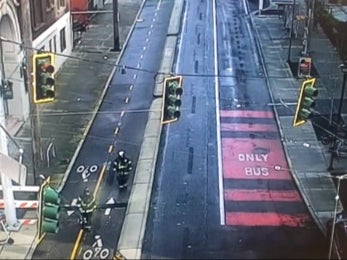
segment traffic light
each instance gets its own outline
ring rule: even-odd
[[[55,70],[54,66],[55,62],[55,57],[53,53],[41,53],[33,55],[33,95],[34,103],[39,103],[50,102],[54,100],[55,96],[55,82],[54,75]]]
[[[303,81],[301,88],[294,118],[293,125],[295,127],[302,125],[307,122],[307,120],[311,118],[313,114],[313,110],[312,110],[315,106],[315,99],[318,95],[318,91],[316,87],[315,86],[315,78],[313,78]]]
[[[57,233],[59,229],[60,204],[61,199],[59,193],[53,188],[48,184],[44,184],[42,189],[41,200],[41,230],[42,232],[51,233]]]
[[[181,113],[180,111],[180,107],[182,103],[181,96],[183,92],[182,83],[182,76],[173,76],[175,77],[171,77],[165,78],[164,83],[164,98],[163,103],[161,120],[162,124],[173,122],[179,119]]]

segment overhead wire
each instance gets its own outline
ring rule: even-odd
[[[166,75],[169,73],[165,72],[152,70],[141,68],[131,66],[124,64],[117,64],[103,61],[99,61],[95,60],[67,54],[57,52],[49,51],[44,51],[41,49],[35,48],[13,40],[8,39],[4,37],[0,36],[0,41],[2,41],[18,45],[24,49],[29,49],[35,51],[39,53],[43,53],[48,52],[54,54],[54,55],[86,62],[109,66],[118,68],[131,70],[148,73],[158,75]],[[241,78],[237,75],[229,75],[217,74],[219,75],[211,74],[187,73],[182,73],[181,76],[188,77],[209,77],[213,78],[217,77],[222,78]],[[291,76],[286,77],[282,76],[268,76],[269,79],[291,79]],[[260,76],[248,75],[247,74],[247,78],[252,79],[264,79],[265,75]],[[331,77],[334,76],[338,77],[341,75],[337,73],[335,74],[328,73],[326,74],[319,74],[322,76],[326,75]],[[108,56],[104,55],[104,60]],[[321,77],[316,77],[319,78]]]
[[[67,54],[55,52],[48,52],[54,54],[54,55],[72,59],[79,60],[79,61],[109,66],[114,67],[121,69],[131,70],[153,74],[154,74],[156,79],[158,75],[167,75],[168,73],[164,72],[145,69],[131,66],[122,64],[117,64],[103,61],[99,61],[95,60]],[[187,73],[182,73],[181,76],[188,77],[199,77],[204,78],[209,77],[214,78],[218,76],[218,78],[241,78],[237,75],[221,75],[209,74]],[[29,49],[40,53],[44,53],[49,51],[42,51],[42,49],[35,48],[13,40],[8,39],[0,35],[0,42],[2,41],[18,45],[23,49]],[[311,121],[312,124],[328,134],[338,139],[342,139],[334,133],[317,123],[313,121]],[[47,113],[47,115],[62,115],[62,113],[68,115],[87,114],[96,112],[61,112],[59,113]],[[269,79],[291,79],[291,76],[286,77],[280,76],[268,76]],[[247,75],[247,79],[264,79],[265,75],[261,76],[257,76]],[[320,114],[316,111],[316,115],[317,114],[324,119],[328,119],[324,115]],[[329,77],[340,76],[339,74],[333,74],[329,73]],[[339,127],[336,122],[331,121],[330,123],[337,127]],[[95,113],[115,113],[115,111],[110,112],[107,111],[103,112],[97,112]],[[145,112],[142,110],[137,111],[126,111],[129,112]],[[13,79],[16,81],[22,81],[17,79]],[[104,56],[104,59],[107,59],[107,56]],[[325,76],[322,73],[321,76]]]

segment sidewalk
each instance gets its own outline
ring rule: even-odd
[[[292,125],[295,108],[294,104],[286,106],[274,106],[275,111],[289,165],[296,183],[308,208],[323,232],[326,232],[326,221],[334,215],[336,190],[333,179],[327,169],[330,158],[330,154],[327,148],[323,146],[317,138],[313,125],[311,121],[302,126],[294,128]],[[289,43],[289,34],[285,27],[282,18],[276,15],[262,15],[252,14],[251,18],[262,58],[273,102],[281,104],[281,100],[285,103],[296,103],[302,80],[293,75],[287,62]],[[335,70],[334,75],[338,78],[338,66],[341,62],[337,57],[336,51],[320,28],[312,34],[311,49],[311,56],[316,69],[320,77],[316,79],[319,92],[317,103],[326,104],[331,92],[331,71]],[[302,48],[302,39],[292,39],[291,62],[298,62]],[[347,168],[347,160],[334,161],[334,167]],[[342,85],[338,83],[334,91],[335,95],[341,91],[338,86]],[[304,0],[298,0],[301,6],[305,6]],[[343,208],[339,203],[338,212]]]
[[[39,170],[33,172],[33,151],[31,142],[32,138],[30,121],[26,122],[18,132],[13,129],[7,129],[14,137],[15,141],[24,149],[23,163],[27,166],[28,172],[27,185],[34,185],[34,179],[38,179],[38,175],[50,176],[54,186],[59,187],[64,183],[64,177],[69,171],[73,164],[75,156],[82,144],[84,137],[88,131],[105,91],[105,85],[110,75],[114,73],[115,65],[122,52],[112,52],[114,43],[113,34],[113,13],[104,13],[93,16],[91,23],[82,37],[81,42],[77,45],[56,76],[56,98],[54,102],[40,105],[41,142],[44,157]],[[35,224],[27,225],[23,224],[18,232],[13,232],[9,235],[15,240],[13,244],[0,245],[0,259],[30,259],[32,247],[36,244],[35,238],[37,230],[37,225],[35,220]],[[127,39],[138,12],[145,0],[118,0],[118,8],[120,16],[119,25],[119,32],[120,46],[126,46]],[[27,219],[38,219],[33,210],[17,217]],[[110,3],[105,4],[104,9],[112,10],[112,1],[106,1]],[[48,150],[49,144],[53,144],[52,149]],[[49,158],[45,157],[49,152]]]

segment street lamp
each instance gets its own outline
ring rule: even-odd
[[[292,37],[294,24],[294,20],[295,10],[296,0],[293,1],[292,12],[292,18],[291,23],[290,36],[289,41],[288,52],[287,63],[290,64],[291,62],[291,53]]]
[[[335,206],[333,220],[331,231],[330,242],[329,248],[329,252],[328,259],[331,259],[333,245],[335,232],[336,219],[337,211],[339,200],[340,184],[342,179],[346,179],[347,178],[347,174],[345,174],[340,176],[334,177],[338,179],[337,186],[337,192],[335,198],[335,202],[336,200]]]
[[[344,63],[339,65],[339,67],[342,71],[343,75],[343,80],[342,85],[341,94],[339,102],[338,115],[337,121],[337,125],[334,132],[331,148],[331,153],[330,162],[327,170],[329,171],[333,170],[333,162],[336,152],[335,150],[336,146],[336,136],[339,128],[342,121],[341,112],[342,114],[342,108],[344,96],[345,89],[347,78],[347,61],[344,61]]]

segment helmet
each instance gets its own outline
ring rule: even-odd
[[[118,156],[121,158],[124,158],[125,156],[125,152],[126,151],[122,150],[118,152]]]

